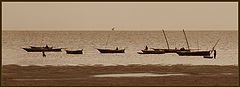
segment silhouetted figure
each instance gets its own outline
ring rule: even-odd
[[[46,57],[46,55],[44,51],[42,51],[43,55],[43,57]]]
[[[216,59],[216,50],[214,50],[214,59]]]
[[[47,48],[49,48],[47,44],[46,47]]]
[[[179,50],[184,51],[186,49],[183,47]]]
[[[148,46],[146,44],[145,50],[148,50]]]
[[[114,28],[113,26],[112,31],[114,31],[115,27]]]
[[[116,50],[118,50],[118,47],[116,47]]]

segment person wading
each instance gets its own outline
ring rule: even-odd
[[[43,57],[46,57],[45,51],[42,51],[43,55]]]
[[[214,59],[216,59],[216,50],[214,50]]]

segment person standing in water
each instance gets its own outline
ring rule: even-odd
[[[216,59],[216,50],[214,50],[214,59]]]
[[[44,51],[42,51],[43,55],[43,57],[46,57],[46,55]]]

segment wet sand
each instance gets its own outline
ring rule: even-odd
[[[163,66],[159,65],[131,65],[125,66],[121,65],[115,66],[104,66],[100,65],[90,66],[29,66],[7,65],[3,65],[2,68],[2,86],[238,86],[239,82],[238,66],[225,66],[203,65],[196,66],[184,65]],[[97,75],[116,74],[125,74],[128,73],[149,73],[162,75],[167,74],[170,76],[162,76],[128,77],[127,76],[123,77],[93,77]],[[182,74],[180,75],[171,76],[170,74]]]

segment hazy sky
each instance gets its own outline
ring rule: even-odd
[[[219,30],[238,30],[238,2],[2,2],[2,29],[5,30],[111,30],[112,27],[115,26],[117,30],[159,30],[163,29],[168,30],[180,30],[184,29],[189,30],[204,30],[208,29]]]

